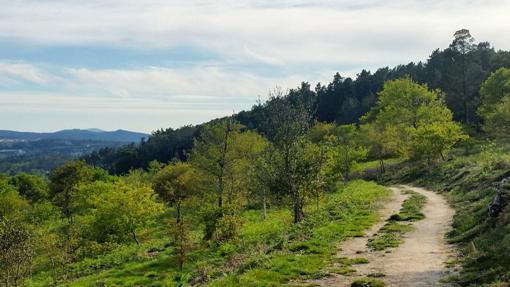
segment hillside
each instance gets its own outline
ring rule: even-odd
[[[337,73],[333,75],[331,82],[313,84],[304,82],[299,86],[288,91],[270,91],[273,95],[281,93],[287,95],[286,100],[290,104],[301,101],[309,103],[313,119],[317,121],[339,124],[359,123],[361,117],[371,110],[377,102],[377,95],[383,88],[385,81],[408,77],[417,82],[425,84],[432,89],[440,89],[443,93],[444,101],[453,114],[453,118],[463,124],[471,133],[481,129],[482,121],[477,111],[481,103],[480,88],[484,80],[492,73],[502,67],[510,67],[510,51],[498,50],[488,42],[482,41],[477,43],[467,30],[460,30],[460,32],[447,48],[433,50],[428,59],[416,63],[412,62],[392,67],[382,67],[374,71],[362,70],[354,77],[347,77]],[[133,168],[148,168],[150,161],[168,162],[173,159],[185,160],[187,152],[191,149],[193,141],[200,133],[201,129],[208,123],[195,126],[184,126],[177,129],[171,128],[159,130],[149,137],[147,141],[136,146],[128,146],[117,149],[107,148],[84,159],[88,162],[118,174],[124,174]],[[249,110],[232,115],[233,119],[244,125],[246,129],[264,132],[264,119],[268,103],[258,103]],[[459,49],[464,44],[466,51]],[[462,69],[460,63],[465,63]]]
[[[27,141],[48,140],[74,140],[103,141],[113,142],[132,143],[136,143],[140,142],[142,138],[148,138],[148,134],[133,132],[124,130],[108,131],[104,131],[97,129],[88,129],[86,130],[74,129],[46,133],[24,132],[0,130],[0,141],[19,140]]]
[[[120,130],[110,132],[98,130],[84,130],[74,129],[72,130],[64,130],[51,133],[44,133],[22,132],[0,130],[0,172],[14,173],[21,172],[48,172],[67,160],[74,159],[104,148],[118,148],[127,144],[139,143],[142,139],[150,137],[146,134]]]

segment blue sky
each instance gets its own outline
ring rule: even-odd
[[[489,41],[498,49],[510,50],[510,26],[507,18],[510,12],[510,1],[486,0],[419,1],[415,0],[388,1],[368,0],[355,1],[299,0],[270,1],[266,0],[238,1],[174,0],[37,0],[0,0],[0,124],[0,129],[40,131],[51,131],[69,128],[100,128],[108,130],[123,129],[148,132],[161,128],[195,124],[250,108],[258,98],[265,99],[270,90],[278,86],[285,89],[295,87],[303,80],[313,84],[330,81],[335,72],[354,77],[362,68],[371,69],[426,59],[432,50],[445,47],[451,42],[453,33],[460,28],[468,28],[478,41]]]

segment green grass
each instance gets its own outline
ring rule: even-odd
[[[362,171],[364,170],[375,169],[379,169],[380,167],[380,160],[374,160],[372,161],[368,161],[359,163],[357,166],[356,170]],[[385,159],[384,162],[385,165],[392,165],[401,163],[405,160],[402,158],[392,158],[388,159]]]
[[[384,287],[385,285],[386,284],[382,281],[376,279],[368,278],[363,278],[359,279],[356,279],[351,285],[351,287]]]
[[[339,187],[337,191],[325,195],[322,201],[320,210],[316,211],[315,204],[306,207],[306,219],[298,224],[292,224],[292,214],[286,206],[269,210],[267,217],[264,221],[259,210],[246,210],[240,216],[243,223],[235,240],[218,244],[201,241],[203,226],[194,218],[189,218],[193,229],[190,241],[194,245],[186,261],[183,273],[179,273],[171,243],[173,236],[167,231],[171,218],[170,214],[161,218],[157,225],[147,227],[140,235],[144,243],[139,247],[134,244],[122,245],[103,255],[93,258],[88,258],[72,264],[67,281],[58,285],[65,286],[178,286],[197,280],[208,286],[279,286],[295,279],[319,278],[328,275],[323,270],[333,261],[336,244],[349,236],[359,236],[378,219],[377,210],[382,200],[388,197],[390,193],[387,189],[372,182],[354,181]],[[44,286],[53,285],[49,271],[37,270],[27,286]],[[357,258],[349,264],[363,264],[367,260],[363,258]]]
[[[350,236],[356,236],[377,221],[376,208],[379,202],[390,194],[386,189],[373,183],[356,181],[347,185],[338,192],[329,195],[326,199],[327,204],[318,212],[311,214],[301,223],[291,227],[288,231],[289,239],[282,250],[264,255],[259,265],[252,266],[252,268],[241,272],[235,271],[220,279],[214,281],[208,286],[278,286],[286,283],[294,279],[305,279],[318,278],[328,275],[322,271],[333,260],[336,243]],[[351,263],[356,264],[366,263],[366,259],[356,259]],[[339,272],[348,272],[348,270],[343,270]]]
[[[367,246],[372,250],[380,251],[397,247],[404,242],[404,234],[413,230],[412,226],[409,222],[423,219],[424,215],[420,212],[426,203],[426,197],[418,193],[412,191],[406,190],[405,193],[411,196],[405,200],[398,214],[392,215],[384,226],[379,230],[377,235],[376,235],[368,241]]]

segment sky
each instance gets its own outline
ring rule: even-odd
[[[267,99],[269,92],[277,87],[285,89],[296,87],[303,81],[311,83],[328,83],[336,72],[353,77],[363,69],[373,70],[426,59],[434,49],[448,47],[456,30],[467,28],[478,41],[488,41],[497,49],[510,50],[510,1],[483,0],[359,0],[355,1],[305,0],[143,0],[0,0],[0,129],[27,131],[53,131],[72,128],[99,128],[107,130],[126,129],[135,131],[150,132],[158,129],[199,123],[248,109],[259,99]]]

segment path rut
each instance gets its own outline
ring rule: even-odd
[[[454,212],[441,195],[421,188],[402,185],[391,188],[393,195],[391,201],[387,202],[380,213],[382,221],[366,231],[365,237],[352,238],[342,243],[336,256],[350,258],[363,257],[369,260],[369,264],[356,265],[352,267],[357,271],[350,275],[337,275],[309,282],[314,285],[321,286],[349,286],[357,278],[365,277],[370,274],[380,273],[386,276],[377,279],[385,282],[387,286],[407,287],[412,286],[418,287],[427,286],[449,286],[440,282],[446,271],[446,263],[454,250],[445,242],[445,235],[449,228]],[[385,219],[398,212],[407,195],[400,193],[404,189],[408,189],[419,193],[427,197],[427,202],[422,211],[425,215],[425,219],[413,223],[414,230],[406,234],[404,243],[390,252],[380,251],[369,251],[366,245],[368,241],[385,223]]]

